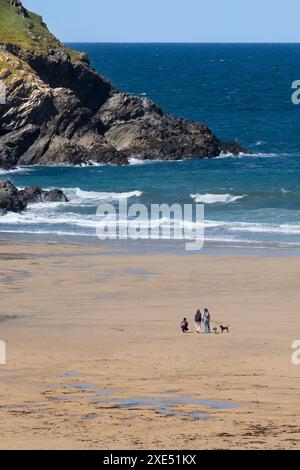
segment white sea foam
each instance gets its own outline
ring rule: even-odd
[[[105,220],[98,218],[95,214],[89,215],[72,212],[57,212],[54,208],[36,205],[36,208],[29,208],[26,212],[20,213],[8,213],[0,218],[0,232],[39,233],[51,233],[59,235],[96,235],[96,229],[105,226],[105,227],[126,226],[128,221],[124,220],[116,221],[113,216],[109,221],[106,217]],[[205,241],[245,243],[264,243],[259,239],[246,240],[246,234],[253,234],[294,235],[300,235],[300,224],[277,224],[220,221],[216,220],[205,220]],[[177,239],[176,231],[172,232],[178,227],[184,229],[185,238],[189,239],[193,239],[193,231],[197,229],[201,224],[201,222],[184,221],[165,218],[158,218],[151,221],[146,220],[142,221],[130,221],[131,228],[148,229],[141,234],[141,238],[148,238],[149,231],[159,227],[171,230],[172,238]],[[152,239],[161,238],[158,232],[152,233]],[[280,243],[285,244],[282,239]],[[243,236],[237,236],[238,233]]]
[[[86,191],[79,189],[81,188],[76,188],[75,190],[76,196],[82,199],[86,199],[107,200],[119,200],[142,196],[142,192],[138,190],[127,192],[118,193],[116,192],[102,192]]]
[[[39,210],[44,211],[48,208],[54,209],[65,206],[69,203],[66,202],[42,202],[38,203],[30,203],[27,205],[27,209],[31,209],[31,210],[35,211]]]
[[[106,192],[86,191],[77,187],[75,188],[62,188],[62,190],[69,199],[71,203],[85,204],[84,202],[91,203],[93,202],[92,206],[98,201],[108,201],[121,200],[128,199],[136,197],[137,198],[142,196],[143,192],[138,190],[131,191],[127,192]],[[40,208],[51,207],[53,208],[63,206],[69,204],[64,202],[45,202],[41,203],[32,203],[27,206],[35,209]],[[20,186],[16,188],[21,191],[26,187]],[[48,191],[55,189],[51,187],[43,190]]]
[[[130,157],[128,160],[130,165],[143,165],[148,163],[152,163],[153,161],[149,160],[141,159],[134,157]]]
[[[116,223],[114,217],[109,222],[106,217],[104,222],[94,214],[90,215],[82,214],[74,212],[57,212],[53,206],[41,204],[29,206],[28,211],[21,213],[8,213],[0,218],[0,226],[11,225],[54,225],[58,225],[87,228],[93,229],[102,225],[107,225],[114,226]],[[300,224],[278,224],[239,222],[205,220],[205,229],[210,236],[210,229],[217,229],[232,235],[237,232],[254,233],[300,235]],[[168,227],[173,228],[180,227],[190,229],[196,229],[201,223],[190,221],[165,218],[158,218],[154,220],[139,220],[136,225],[142,228]],[[116,222],[119,226],[128,224],[123,220]],[[131,226],[135,226],[135,223],[132,219]]]
[[[222,153],[218,156],[213,159],[217,159],[216,160],[220,159],[235,158],[235,159],[243,157],[253,156],[252,154],[248,154],[240,152],[238,155],[228,152],[220,152]]]
[[[77,203],[81,204],[94,202],[107,200],[106,201],[122,200],[132,198],[137,198],[142,196],[143,192],[138,190],[131,191],[127,192],[107,192],[87,191],[83,190],[77,187],[75,188],[62,188],[62,190],[70,200],[71,203]],[[53,189],[54,188],[49,188],[46,190]]]
[[[293,235],[300,235],[300,224],[281,224],[277,225],[273,224],[260,224],[240,223],[240,225],[236,224],[235,226],[230,226],[230,230],[242,232],[264,233],[282,234]]]
[[[238,232],[261,233],[283,234],[292,235],[300,235],[300,224],[275,224],[243,222],[237,222],[217,221],[209,220],[205,222],[205,229],[214,228],[218,228],[223,229],[230,232]]]
[[[114,165],[110,163],[104,164],[106,163],[96,162],[92,160],[91,160],[87,162],[81,162],[80,164],[74,165],[74,167],[79,168],[97,167],[110,166],[114,166]]]
[[[128,160],[130,165],[143,165],[159,163],[173,163],[185,161],[182,159],[171,160],[159,159],[143,159],[135,157],[130,157]]]
[[[0,169],[0,175],[8,175],[14,173],[26,173],[31,170],[30,169],[29,167],[15,167],[17,168],[7,170],[3,169]]]
[[[242,158],[249,157],[272,158],[277,157],[288,156],[291,154],[283,153],[267,153],[261,152],[245,153],[241,152],[237,155],[236,155],[232,153],[224,153],[222,152],[219,156],[215,157],[216,160],[220,159],[233,158],[237,159]]]
[[[209,193],[205,194],[191,194],[190,197],[195,200],[196,203],[215,204],[227,204],[232,203],[245,197],[245,195],[237,196],[236,196],[229,194],[212,194]]]
[[[28,229],[16,228],[13,230],[10,229],[6,230],[1,230],[1,233],[12,233],[23,234],[48,235],[65,236],[72,237],[72,236],[76,237],[80,236],[81,237],[88,237],[95,236],[96,238],[96,232],[95,234],[91,233],[75,232],[70,231],[52,230],[54,229],[43,230],[38,228],[34,229],[35,228]]]
[[[253,145],[258,146],[264,145],[268,142],[262,141],[258,141]]]
[[[44,211],[40,210],[30,209],[25,212],[19,213],[14,213],[10,212],[1,217],[0,222],[0,226],[4,223],[8,224],[27,225],[62,225],[66,225],[76,227],[87,227],[93,228],[97,227],[98,222],[95,216],[84,216],[80,214],[70,212],[66,213],[55,213],[54,211],[46,210],[46,208]]]

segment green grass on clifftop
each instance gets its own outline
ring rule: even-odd
[[[62,45],[48,30],[41,17],[27,10],[28,17],[24,17],[16,6],[11,5],[10,0],[0,0],[0,44],[7,44],[9,43],[16,44],[26,51],[34,50],[45,51],[50,48],[62,47]]]

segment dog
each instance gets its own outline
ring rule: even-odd
[[[226,332],[229,333],[229,325],[225,326],[224,325],[220,325],[221,334],[222,333],[224,333],[224,331],[228,331]]]
[[[214,327],[214,329],[213,327],[211,331],[216,334],[217,334],[217,327]]]

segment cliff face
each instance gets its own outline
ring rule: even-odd
[[[120,164],[127,164],[130,156],[152,159],[162,158],[167,159],[214,157],[223,152],[231,152],[236,154],[245,150],[236,143],[225,143],[216,138],[210,130],[203,124],[175,118],[165,113],[156,105],[148,99],[142,99],[120,92],[90,67],[87,56],[67,49],[50,33],[40,17],[29,12],[24,8],[19,0],[0,0],[0,78],[6,85],[6,105],[0,105],[0,166],[6,168],[23,164],[78,164],[84,162],[98,162]]]

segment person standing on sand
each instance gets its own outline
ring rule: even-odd
[[[211,319],[210,314],[207,308],[205,308],[204,313],[203,320],[205,329],[205,333],[211,333],[210,323]]]
[[[198,309],[195,315],[195,328],[197,333],[200,333],[202,317],[201,311],[199,310]]]

